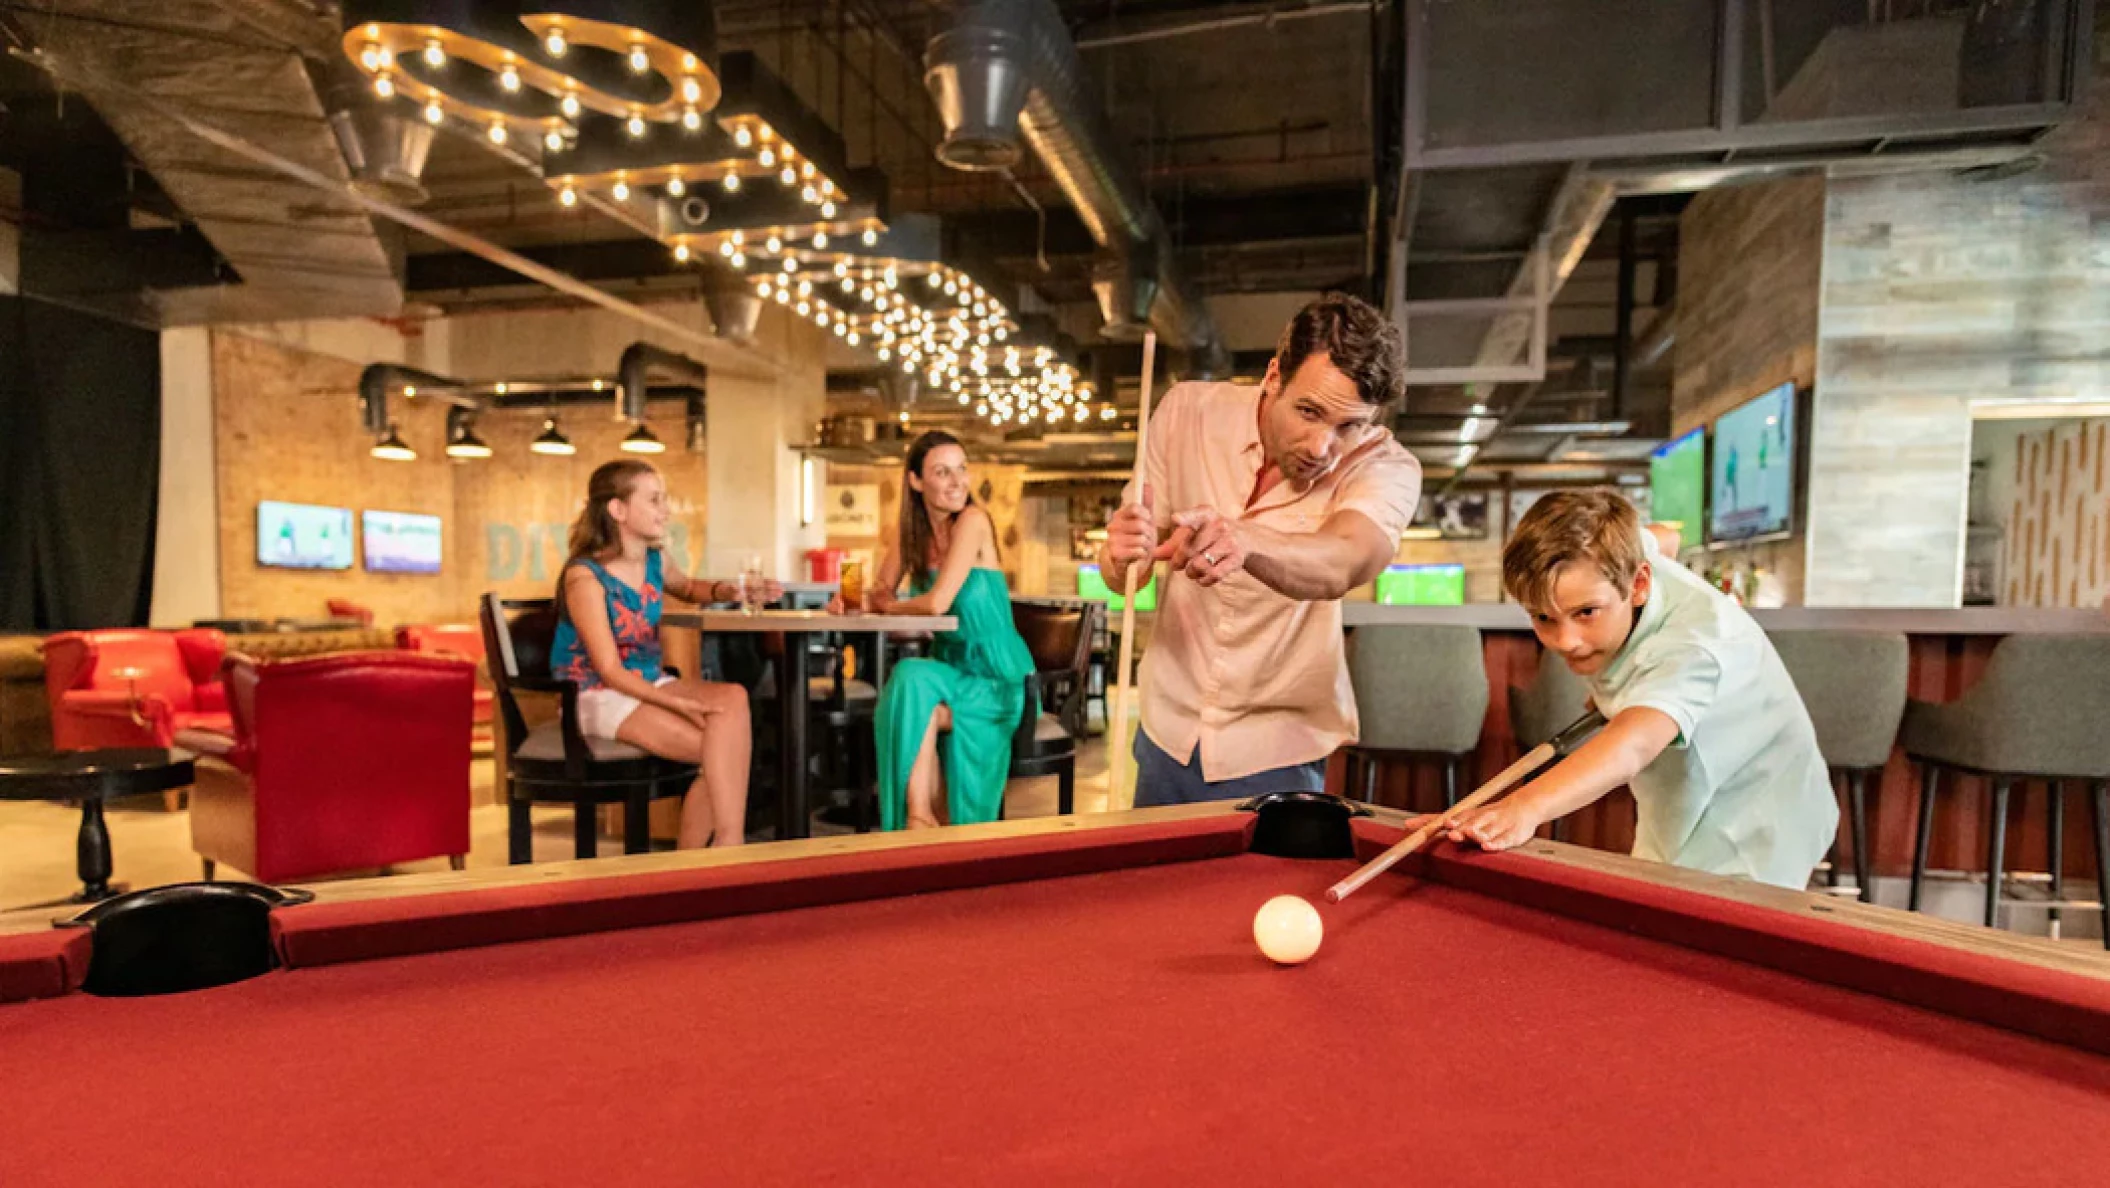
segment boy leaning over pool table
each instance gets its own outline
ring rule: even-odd
[[[1588,682],[1592,702],[1607,718],[1606,728],[1564,760],[1505,798],[1458,816],[1446,836],[1497,851],[1524,843],[1535,829],[1628,784],[1638,805],[1634,856],[1801,890],[1830,848],[1839,814],[1808,713],[1768,638],[1742,608],[1662,553],[1627,500],[1611,491],[1564,491],[1545,496],[1524,516],[1503,554],[1504,587],[1527,609],[1540,642]]]

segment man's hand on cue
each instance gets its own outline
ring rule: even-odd
[[[1542,820],[1513,794],[1496,802],[1456,814],[1438,835],[1455,843],[1470,842],[1490,852],[1511,849],[1531,839]],[[1410,817],[1403,825],[1408,835],[1441,819],[1441,813]]]
[[[1204,587],[1213,586],[1244,567],[1250,553],[1237,523],[1224,517],[1214,509],[1206,507],[1174,514],[1176,528],[1171,538],[1157,551],[1160,557],[1169,561],[1173,570],[1182,573]]]
[[[1149,484],[1144,484],[1141,502],[1124,504],[1108,522],[1107,558],[1119,573],[1125,575],[1131,563],[1161,555],[1153,506],[1153,494]]]

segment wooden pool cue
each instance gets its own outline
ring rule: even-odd
[[[1134,633],[1134,613],[1139,577],[1154,571],[1154,561],[1147,557],[1130,562],[1125,579],[1112,728],[1110,735],[1111,750],[1107,811],[1120,811],[1130,806],[1122,801],[1123,777],[1131,758],[1127,739]],[[1132,482],[1139,502],[1143,497],[1146,474],[1146,453],[1156,341],[1155,331],[1146,330],[1143,342],[1139,413]]]
[[[1458,815],[1500,795],[1553,760],[1567,755],[1604,725],[1606,720],[1593,708],[1550,741],[1540,744],[1496,776],[1440,815],[1436,820],[1409,835],[1327,890],[1325,897],[1329,903],[1338,903],[1387,870],[1445,828]]]

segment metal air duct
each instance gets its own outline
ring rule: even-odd
[[[1120,160],[1115,141],[1097,107],[1087,100],[1075,47],[1052,0],[966,0],[954,9],[951,26],[932,39],[925,52],[926,83],[946,128],[937,159],[953,168],[973,171],[1004,170],[1020,160],[1019,135],[1022,131],[1107,257],[1095,269],[1094,285],[1109,338],[1133,338],[1148,324],[1172,347],[1186,351],[1191,373],[1206,376],[1228,372],[1228,356],[1207,311],[1178,266],[1167,230],[1136,176]]]

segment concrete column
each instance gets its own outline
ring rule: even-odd
[[[220,617],[221,605],[213,379],[210,331],[200,326],[167,330],[161,334],[161,454],[150,622],[155,627],[186,627],[195,620]]]

